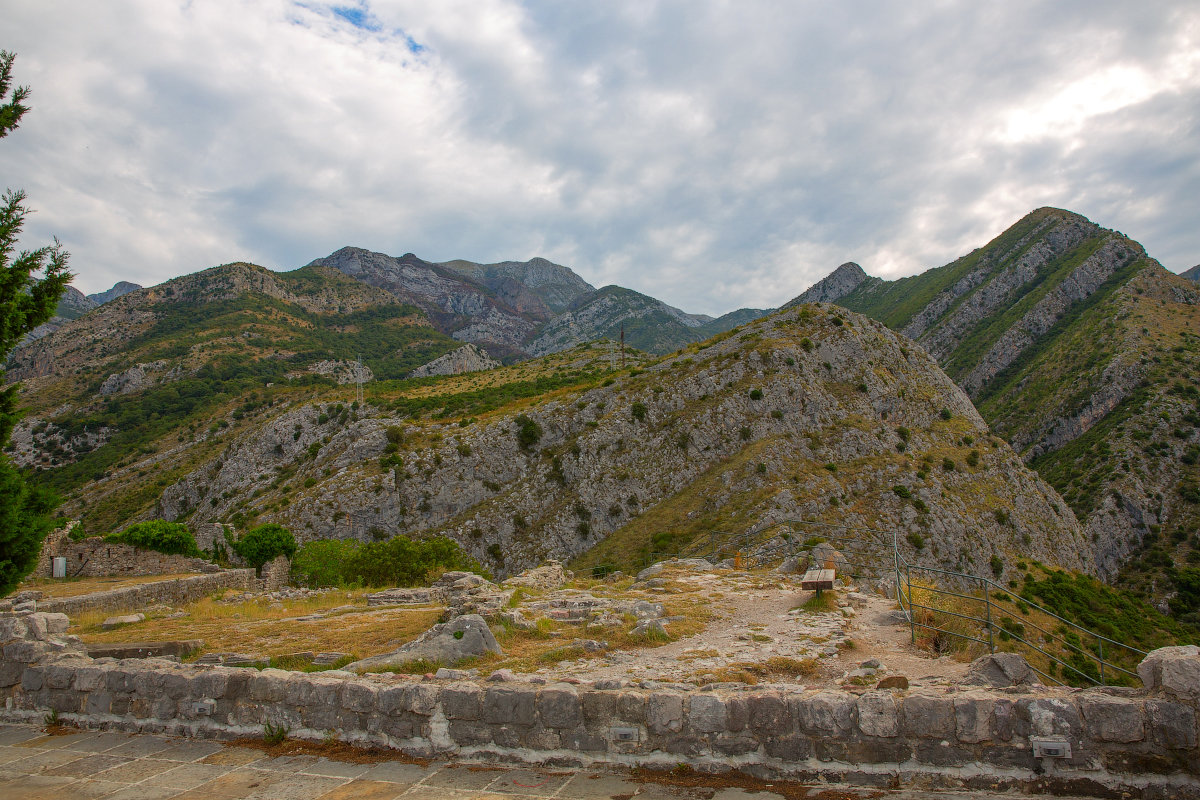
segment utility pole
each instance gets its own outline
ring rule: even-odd
[[[621,369],[624,370],[626,365],[625,354],[625,332],[623,323],[622,322],[620,333],[621,366]]]

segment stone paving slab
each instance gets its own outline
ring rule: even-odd
[[[716,786],[679,787],[640,782],[620,772],[592,769],[574,770],[435,762],[424,765],[395,760],[361,764],[308,755],[271,757],[255,749],[216,742],[114,732],[86,731],[50,737],[34,725],[0,724],[0,797],[4,800],[273,800],[615,800],[782,800],[782,795],[763,789],[758,791]],[[866,788],[838,787],[836,796],[845,800],[1012,800],[1015,796],[909,790],[889,792]],[[811,786],[812,798],[827,797],[830,785]]]

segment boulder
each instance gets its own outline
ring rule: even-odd
[[[781,574],[794,574],[802,572],[801,558],[797,556],[789,556],[777,567],[775,571]]]
[[[136,613],[135,614],[121,615],[110,617],[103,621],[102,626],[103,630],[111,630],[126,625],[138,623],[145,620],[144,614]]]
[[[1159,648],[1149,653],[1137,667],[1139,676],[1148,690],[1162,690],[1183,700],[1200,704],[1200,647],[1192,645]]]
[[[1004,687],[1028,685],[1042,685],[1036,673],[1022,655],[1012,653],[995,653],[981,657],[970,663],[963,684],[997,687]]]
[[[552,559],[544,565],[525,571],[518,575],[509,578],[503,581],[503,585],[507,587],[515,587],[519,586],[547,590],[553,590],[562,587],[569,579],[561,563]]]
[[[390,653],[359,660],[346,666],[346,671],[363,672],[399,666],[411,661],[420,660],[443,665],[452,665],[464,659],[491,653],[504,654],[483,617],[476,614],[466,614],[436,625],[415,640]]]
[[[803,569],[824,568],[827,563],[832,562],[836,573],[840,576],[844,575],[848,576],[851,570],[850,564],[842,553],[828,543],[822,542],[813,547],[807,554],[807,559],[804,563]]]

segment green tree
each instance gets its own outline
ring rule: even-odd
[[[127,544],[168,554],[199,557],[203,555],[199,550],[193,535],[186,524],[161,520],[149,520],[134,524],[122,531],[108,534],[104,537],[104,541]]]
[[[288,529],[274,523],[268,523],[254,528],[238,539],[234,545],[234,551],[251,566],[258,570],[265,564],[280,555],[284,555],[290,558],[296,554],[297,546],[294,536]]]
[[[12,350],[29,332],[53,316],[57,303],[72,276],[67,270],[67,254],[58,242],[33,250],[16,251],[16,245],[28,211],[24,193],[18,190],[6,190],[0,200],[0,364],[5,363]],[[41,543],[54,524],[50,514],[59,502],[52,493],[29,485],[7,457],[0,453],[0,596],[10,593],[35,566]],[[16,129],[28,108],[23,102],[29,95],[29,87],[15,87],[10,91],[15,55],[0,50],[0,140]],[[19,385],[14,383],[0,391],[0,449],[8,444],[13,428],[19,419],[18,405]]]

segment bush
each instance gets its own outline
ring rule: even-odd
[[[980,454],[978,450],[971,450],[965,462],[972,468],[978,466],[980,459]]]
[[[647,408],[642,402],[634,402],[631,407],[631,416],[634,421],[644,421],[647,412]]]
[[[953,417],[952,411],[948,408],[941,408],[940,415],[941,419],[945,420],[949,420]]]
[[[361,546],[356,540],[323,539],[309,542],[298,549],[292,564],[292,577],[296,583],[312,588],[344,585],[346,581],[344,575],[345,565],[351,561]]]
[[[202,557],[194,538],[187,526],[181,523],[169,522],[162,520],[150,520],[137,523],[119,532],[110,533],[103,538],[107,542],[122,543],[171,555],[180,555],[194,557]]]
[[[266,563],[281,555],[291,558],[296,554],[297,546],[293,534],[287,529],[275,523],[268,523],[254,528],[238,539],[233,545],[234,551],[256,570]]]
[[[955,462],[948,457],[944,457],[942,464],[943,471],[951,472],[955,471],[956,467]]]
[[[448,538],[439,536],[424,540],[413,540],[403,536],[397,536],[387,541],[364,544],[347,559],[343,575],[345,581],[374,586],[413,586],[425,583],[436,573],[448,570],[482,571],[480,565],[462,551],[457,543]]]
[[[527,415],[522,414],[516,417],[514,421],[517,426],[517,439],[519,446],[523,449],[528,449],[537,444],[543,433],[541,426]]]
[[[748,394],[751,400],[761,400],[763,397],[763,393],[761,389],[756,388],[750,390]]]
[[[919,533],[915,532],[910,532],[906,537],[907,541],[917,550],[922,550],[925,544],[923,536]]]

